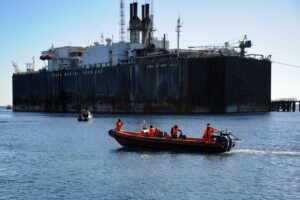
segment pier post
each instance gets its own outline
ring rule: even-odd
[[[296,112],[298,109],[300,112],[300,101],[295,99],[279,99],[281,100],[272,101],[271,104],[271,109],[272,111],[283,112]],[[297,106],[298,104],[298,108]]]
[[[293,101],[292,104],[292,111],[295,112],[296,110],[296,101]]]
[[[282,101],[281,103],[282,105],[282,111],[285,112],[286,112],[286,103]]]

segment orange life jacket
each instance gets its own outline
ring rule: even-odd
[[[123,123],[124,122],[116,122],[116,131],[120,131],[122,129]]]
[[[212,127],[208,127],[208,129],[207,127],[204,133],[203,138],[205,141],[211,141],[211,138],[214,132],[218,130]]]
[[[172,137],[173,136],[177,136],[178,132],[178,128],[172,127],[171,132]]]
[[[155,133],[157,129],[153,127],[152,129],[151,127],[149,132],[150,132],[149,136],[152,137],[156,136],[155,135]]]

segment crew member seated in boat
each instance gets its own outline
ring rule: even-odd
[[[203,140],[208,143],[212,143],[213,142],[213,138],[212,137],[214,132],[215,132],[219,129],[217,129],[210,125],[212,124],[208,123],[207,126],[207,127],[204,132],[203,136]]]
[[[175,125],[171,128],[171,137],[172,139],[176,139],[179,137],[177,135],[179,134],[177,133],[182,131],[177,127],[179,126]]]
[[[123,123],[119,118],[115,124],[116,126],[115,130],[117,131],[121,131],[123,124]]]
[[[150,126],[149,135],[150,137],[154,137],[157,130],[157,128],[156,128],[151,125]]]

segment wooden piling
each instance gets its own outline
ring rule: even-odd
[[[296,101],[292,102],[292,111],[295,112],[296,110]]]
[[[291,99],[279,99],[271,102],[271,111],[275,111],[280,112],[278,111],[285,112],[295,112],[296,110],[296,104],[299,103],[299,112],[300,110],[300,101],[299,101],[295,99],[289,98]]]

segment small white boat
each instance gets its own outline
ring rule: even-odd
[[[12,106],[11,105],[7,105],[6,108],[7,110],[11,110],[12,108]]]
[[[87,110],[82,110],[79,115],[78,117],[78,121],[90,121],[88,120],[92,119],[93,116],[91,112]]]

